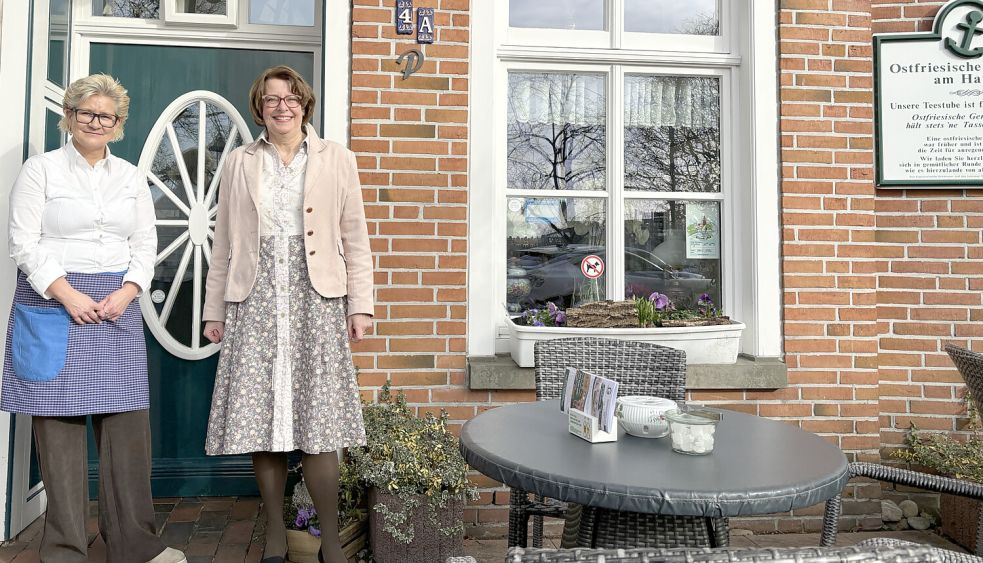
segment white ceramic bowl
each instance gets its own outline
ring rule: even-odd
[[[640,437],[653,438],[665,437],[669,432],[669,425],[664,415],[666,411],[678,408],[676,403],[669,399],[647,396],[627,396],[618,398],[616,412],[620,426],[629,434]]]

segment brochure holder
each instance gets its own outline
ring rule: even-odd
[[[569,432],[591,443],[601,443],[617,441],[617,430],[616,425],[608,431],[601,430],[599,419],[574,408],[568,409]]]

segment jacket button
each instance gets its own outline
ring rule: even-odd
[[[314,233],[314,231],[313,230],[309,230],[307,233],[308,236],[312,236]]]
[[[307,213],[311,213],[313,212],[313,208],[312,207],[308,207],[306,210]]]
[[[315,256],[315,251],[313,250],[312,249],[309,253],[309,255],[313,256],[314,254]]]

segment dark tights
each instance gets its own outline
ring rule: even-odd
[[[338,508],[339,466],[336,451],[316,454],[304,454],[302,462],[304,480],[318,514],[321,527],[321,552],[325,563],[341,563],[346,561],[341,547],[337,520]],[[267,520],[265,556],[286,555],[286,527],[284,521],[284,497],[287,474],[287,454],[278,452],[257,452],[252,455],[254,471],[262,499]]]

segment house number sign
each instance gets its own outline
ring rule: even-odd
[[[397,35],[410,35],[416,32],[416,41],[420,44],[434,44],[435,32],[435,24],[434,19],[435,9],[431,7],[421,7],[416,9],[416,22],[414,26],[414,13],[413,0],[397,0],[394,10],[394,19]]]
[[[409,35],[414,32],[413,17],[413,0],[397,0],[395,8],[395,23],[397,35]]]
[[[874,39],[877,186],[886,188],[916,186],[928,188],[964,185],[983,185],[983,0],[953,0],[941,7],[935,18],[932,31],[921,33],[876,35]]]

